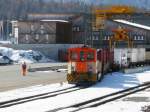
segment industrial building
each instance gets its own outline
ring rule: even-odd
[[[113,30],[119,28],[117,27],[121,27],[124,28],[128,30],[128,34],[129,38],[133,40],[134,46],[135,47],[139,46],[146,47],[150,47],[148,46],[150,43],[150,35],[149,30],[142,28],[135,27],[127,24],[123,24],[118,22],[112,21],[106,21],[106,25],[105,29],[101,29],[100,31],[96,31],[92,33],[92,36],[89,36],[88,40],[88,44],[91,44],[93,46],[100,47],[98,46],[105,47],[109,45],[109,39],[114,35]],[[123,41],[123,42],[118,43],[119,45],[120,46],[125,47],[127,43]]]
[[[16,44],[85,44],[90,45],[97,48],[101,47],[105,47],[108,46],[109,37],[110,38],[114,35],[113,30],[121,26],[122,27],[128,30],[128,34],[129,38],[133,40],[134,46],[138,46],[149,47],[150,41],[150,35],[149,30],[125,24],[114,21],[112,20],[121,19],[126,20],[140,24],[150,26],[149,21],[150,17],[147,13],[141,12],[137,13],[133,11],[131,15],[125,14],[112,14],[111,19],[107,19],[103,21],[104,23],[103,27],[99,30],[93,30],[93,15],[84,13],[64,13],[58,14],[60,13],[53,14],[55,13],[49,14],[28,14],[27,20],[15,21],[11,21],[12,25],[6,33],[6,30],[4,34],[9,32],[8,37]],[[122,47],[126,45],[126,42],[122,42],[117,45],[122,46]]]
[[[58,43],[56,44],[62,43],[60,44],[67,43],[65,44],[71,43],[72,37],[72,25],[68,21],[60,20],[42,20],[38,21],[12,21],[12,40],[14,40],[14,43],[19,44],[54,44]]]

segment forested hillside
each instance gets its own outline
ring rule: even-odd
[[[66,12],[64,13],[71,12],[87,12],[90,10],[91,6],[96,5],[105,5],[120,4],[131,5],[136,6],[142,8],[146,8],[148,9],[150,4],[150,0],[111,0],[113,1],[109,0],[0,0],[0,18],[1,20],[10,19],[26,19],[28,13],[45,13],[62,12]]]
[[[62,12],[80,12],[87,11],[89,9],[89,5],[88,5],[83,2],[79,0],[77,0],[74,2],[68,1],[70,2],[63,2],[63,0],[58,0],[60,1],[54,0],[0,0],[0,18],[1,20],[10,19],[26,19],[28,13],[45,13]]]

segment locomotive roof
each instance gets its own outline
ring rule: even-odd
[[[73,48],[69,48],[69,50],[96,50],[96,49],[88,47],[77,47]]]

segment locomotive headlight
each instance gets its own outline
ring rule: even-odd
[[[76,70],[75,67],[75,63],[72,63],[71,67],[71,71],[75,71]]]
[[[75,70],[75,64],[73,63],[69,63],[68,66],[68,74],[71,74],[73,70],[74,72]]]

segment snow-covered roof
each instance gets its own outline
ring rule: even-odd
[[[62,20],[53,20],[45,19],[40,21],[51,22],[63,22],[68,23],[70,21]]]
[[[114,20],[114,21],[125,24],[129,25],[140,28],[147,30],[150,30],[150,26],[148,26],[136,23],[127,21],[128,20],[122,20],[116,19],[118,20]]]

